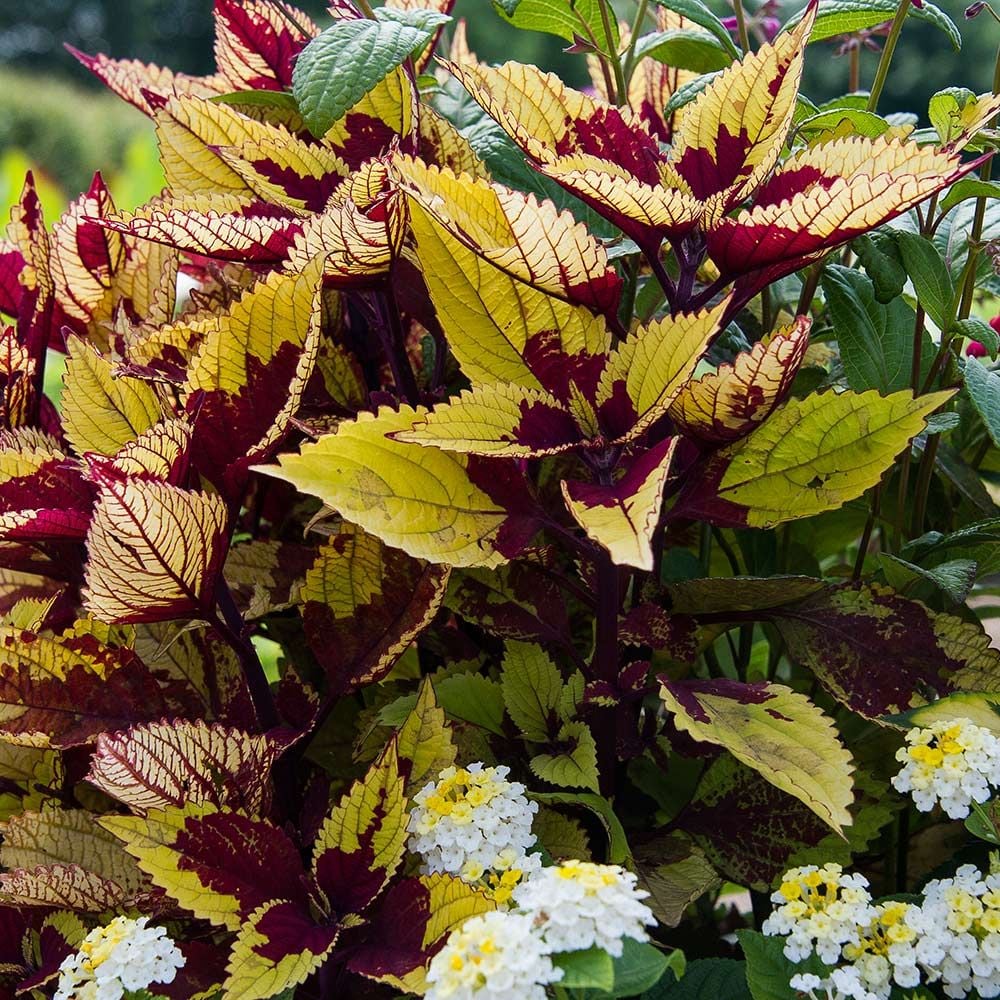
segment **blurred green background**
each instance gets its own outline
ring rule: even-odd
[[[133,207],[157,191],[161,183],[151,128],[144,117],[107,92],[61,47],[65,41],[87,52],[102,52],[159,63],[184,72],[203,73],[212,71],[211,0],[32,0],[0,0],[0,206],[10,204],[16,197],[29,163],[37,169],[51,213],[67,197],[85,188],[95,170],[102,169],[120,208]],[[929,95],[946,86],[966,86],[980,92],[990,88],[1000,29],[987,15],[969,23],[963,20],[964,0],[939,0],[939,4],[959,25],[966,39],[962,53],[953,52],[945,36],[929,25],[911,20],[906,27],[880,110],[925,112]],[[492,62],[512,58],[558,70],[570,83],[586,83],[584,60],[564,53],[565,42],[552,36],[514,30],[495,16],[489,0],[457,0],[456,14],[467,19],[470,44],[480,57]],[[805,93],[818,102],[846,89],[847,59],[835,56],[835,44],[822,42],[809,49]],[[877,55],[863,52],[863,84],[871,81]],[[305,1],[299,4],[323,24],[323,3]],[[634,10],[633,0],[615,0],[625,14]],[[799,8],[803,0],[786,0],[783,14]],[[727,0],[711,0],[718,13],[728,13]],[[757,0],[746,0],[752,10]]]

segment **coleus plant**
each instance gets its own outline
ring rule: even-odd
[[[892,17],[893,46],[911,5],[814,1],[755,51],[696,0],[641,1],[621,25],[604,2],[496,0],[497,14],[515,27],[553,31],[587,55],[595,87],[587,94],[532,66],[479,62],[445,0],[335,1],[326,29],[284,2],[216,0],[216,73],[196,78],[134,61],[75,53],[105,84],[154,119],[167,188],[135,213],[118,213],[101,177],[48,229],[30,175],[1,247],[0,582],[0,990],[50,995],[61,964],[110,913],[141,913],[168,925],[186,964],[165,993],[176,997],[362,997],[424,992],[427,966],[453,929],[503,903],[458,873],[424,874],[406,846],[411,797],[448,765],[486,759],[509,766],[542,805],[534,827],[543,857],[597,858],[633,867],[652,896],[659,943],[699,957],[723,952],[732,920],[713,909],[724,878],[760,893],[794,863],[854,860],[894,890],[908,887],[907,806],[887,792],[891,754],[915,713],[950,710],[993,728],[1000,656],[965,603],[978,576],[994,571],[1000,520],[984,480],[998,467],[1000,376],[958,348],[972,338],[995,357],[999,338],[971,313],[977,286],[995,289],[983,243],[1000,232],[988,155],[1000,98],[953,89],[933,98],[930,130],[876,112],[890,45],[871,94],[814,105],[799,92],[809,39],[867,30]],[[932,816],[908,874],[912,881],[946,858],[946,833]],[[61,398],[44,394],[53,353],[66,354]],[[949,18],[926,1],[915,13],[954,33]]]

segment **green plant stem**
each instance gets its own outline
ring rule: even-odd
[[[926,440],[923,453],[920,462],[915,490],[914,510],[911,526],[911,537],[917,537],[922,534],[930,485],[933,477],[936,455],[940,441],[940,434],[931,434]]]
[[[608,55],[615,78],[617,96],[615,102],[620,106],[627,103],[628,95],[628,90],[623,71],[621,59],[616,51],[610,51],[614,36],[613,25],[614,12],[609,9],[609,0],[599,0],[599,4],[606,41],[609,48]]]
[[[631,31],[631,35],[624,63],[623,74],[626,86],[631,82],[636,63],[635,55],[638,39],[647,13],[649,0],[639,0],[637,12]],[[626,92],[626,104],[627,102],[627,90]]]
[[[869,513],[863,531],[853,571],[853,580],[858,581],[862,575],[865,561],[870,545],[875,524],[879,516],[881,503],[882,487],[881,482],[872,491]]]
[[[738,36],[741,48],[745,54],[750,54],[750,43],[745,11],[743,4],[743,0],[732,0],[733,8],[736,16],[738,29]]]
[[[909,12],[911,0],[900,0],[896,13],[893,19],[887,39],[881,55],[867,104],[867,110],[874,113],[877,108],[892,60],[895,48],[902,30],[903,24]]]
[[[593,48],[600,64],[608,97],[610,103],[617,104],[617,93],[614,80],[610,66],[611,58],[598,41],[589,23],[573,5],[573,12],[582,28],[586,39]]]

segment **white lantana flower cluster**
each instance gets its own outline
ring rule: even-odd
[[[522,783],[508,781],[509,767],[486,767],[480,762],[464,768],[450,767],[441,772],[437,781],[427,784],[416,794],[409,824],[410,850],[422,856],[424,873],[446,873],[459,876],[466,882],[484,886],[498,903],[509,903],[514,887],[525,877],[540,868],[540,857],[528,852],[535,840],[531,827],[538,805],[528,800]]]
[[[470,919],[451,934],[442,950],[432,959],[427,978],[430,987],[424,1000],[511,1000],[543,1000],[546,985],[560,980],[563,971],[553,965],[551,956],[557,952],[585,950],[596,945],[615,957],[622,954],[624,937],[648,941],[645,926],[656,922],[650,910],[640,901],[648,894],[637,889],[635,877],[618,866],[574,861],[540,870],[513,892],[517,909],[501,910]]]
[[[640,901],[649,894],[637,888],[637,876],[615,865],[602,865],[575,860],[541,870],[514,891],[514,901],[518,908],[533,915],[536,929],[552,952],[583,950],[595,946],[615,957],[621,956],[625,937],[643,942],[649,940],[644,926],[655,922],[650,909]]]
[[[844,928],[844,912],[838,908],[830,928],[821,920],[818,934],[815,919],[840,904],[845,880],[854,879],[867,886],[858,876],[845,876],[835,864],[820,869],[810,866],[789,871],[772,899],[779,906],[763,926],[764,933],[786,935],[785,956],[799,963],[814,954],[833,969],[826,979],[812,972],[793,975],[790,986],[814,1000],[887,1000],[894,985],[906,989],[939,982],[946,996],[959,1000],[974,994],[983,1000],[1000,996],[1000,873],[983,875],[973,864],[960,867],[953,878],[930,881],[919,904],[896,901],[872,904],[865,887],[851,905],[853,912],[869,914],[852,928]]]
[[[558,981],[564,970],[555,968],[540,936],[535,933],[531,916],[504,911],[495,911],[469,920],[450,935],[445,947],[432,959],[427,976],[430,986],[426,1000],[507,1000],[514,997],[530,1000],[545,1000],[545,985]]]
[[[136,991],[173,982],[177,972],[185,963],[185,959],[162,927],[149,927],[147,918],[132,919],[118,916],[107,925],[91,931],[81,944],[77,952],[67,957],[60,966],[60,976],[54,1000],[120,1000],[126,991]]]
[[[963,865],[952,878],[934,880],[925,887],[918,919],[913,923],[919,934],[914,955],[926,974],[927,983],[941,982],[944,993],[951,998],[967,997],[974,989],[982,999],[1000,996],[1000,874],[983,875],[974,865]]]
[[[951,819],[960,819],[968,816],[973,802],[982,803],[991,798],[991,788],[1000,787],[1000,740],[991,731],[964,718],[936,722],[928,727],[913,728],[906,735],[907,745],[897,752],[896,759],[904,765],[891,782],[898,791],[910,793],[918,810],[928,813],[938,802]]]

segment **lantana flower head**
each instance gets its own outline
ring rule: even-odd
[[[907,745],[897,752],[896,759],[904,765],[891,782],[898,791],[910,793],[918,810],[928,813],[938,802],[949,818],[960,819],[968,816],[973,802],[982,803],[991,798],[991,789],[1000,786],[1000,741],[989,729],[975,725],[966,718],[935,722],[931,726],[911,729],[906,736]]]
[[[149,927],[147,918],[132,919],[121,916],[89,933],[75,954],[69,956],[62,962],[55,1000],[120,1000],[126,991],[136,991],[172,983],[177,973],[186,960],[162,927]]]
[[[430,987],[426,995],[427,1000],[509,1000],[514,997],[526,1000],[545,1000],[545,986],[562,978],[563,970],[555,968],[541,937],[535,930],[531,916],[500,910],[469,919],[450,935],[444,947],[431,962],[427,976]]]
[[[531,828],[538,806],[527,799],[523,784],[508,781],[509,767],[486,767],[480,762],[464,768],[450,767],[441,772],[437,781],[425,785],[416,795],[409,825],[410,849],[422,857],[425,873],[453,873],[469,883],[484,885],[498,902],[507,903],[515,886],[524,876],[540,867],[539,856],[527,853],[536,841]]]
[[[876,919],[877,913],[868,890],[868,881],[861,875],[844,873],[841,865],[827,864],[820,868],[814,865],[804,866],[787,871],[779,888],[770,898],[777,906],[761,927],[766,935],[787,936],[783,952],[790,961],[802,962],[815,952],[825,964],[834,965],[839,961],[844,944],[860,944],[860,929]]]
[[[637,888],[637,876],[616,865],[604,865],[574,860],[540,870],[514,891],[514,901],[519,909],[531,915],[549,950],[555,952],[581,950],[597,946],[616,958],[622,954],[624,937],[647,942],[646,925],[656,923],[651,911],[642,901],[649,893]]]
[[[915,958],[923,969],[929,982],[941,982],[945,995],[954,998],[968,997],[974,989],[980,998],[1000,997],[1000,874],[983,875],[974,865],[963,865],[952,878],[934,880],[925,887],[923,902],[911,920],[919,936],[915,946]]]

